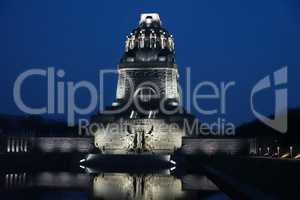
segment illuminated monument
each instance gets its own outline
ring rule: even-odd
[[[93,132],[95,136],[95,145],[102,154],[135,154],[167,155],[172,154],[182,146],[182,138],[185,134],[183,127],[184,123],[184,119],[193,119],[193,116],[187,114],[180,105],[180,97],[178,83],[178,70],[175,61],[175,57],[174,40],[171,34],[163,28],[158,14],[152,13],[141,15],[138,27],[131,32],[126,38],[125,45],[125,50],[118,67],[118,82],[115,102],[103,112],[93,117],[91,122],[100,125],[93,128]]]
[[[70,128],[53,128],[61,126],[56,123],[45,123],[39,119],[31,121],[30,118],[3,118],[0,137],[0,153],[14,154],[19,152],[22,157],[24,153],[29,155],[43,153],[70,153],[89,154],[80,160],[84,161],[89,160],[92,162],[92,157],[96,157],[102,163],[114,158],[119,161],[124,158],[130,162],[139,159],[143,160],[153,158],[159,161],[166,158],[180,150],[174,157],[185,155],[199,154],[204,155],[243,155],[256,154],[257,150],[256,139],[251,138],[247,139],[230,137],[220,137],[210,134],[211,130],[202,128],[198,129],[199,123],[194,116],[187,113],[180,104],[180,95],[178,81],[178,72],[175,57],[174,40],[171,34],[163,28],[158,14],[142,14],[138,27],[127,36],[125,42],[125,50],[118,67],[118,82],[115,101],[102,112],[92,117],[90,129],[95,137],[78,137],[73,135],[74,129]],[[29,123],[28,127],[24,126],[24,122]],[[141,155],[152,155],[150,156],[139,156]],[[111,159],[107,159],[112,154]]]

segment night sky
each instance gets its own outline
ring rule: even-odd
[[[290,108],[300,107],[299,77],[300,69],[300,3],[296,0],[285,0],[217,1],[213,0],[177,1],[163,1],[121,0],[99,1],[51,0],[47,1],[35,0],[0,0],[0,82],[1,88],[0,113],[4,114],[19,115],[23,114],[14,103],[13,96],[13,84],[18,75],[28,69],[53,67],[64,70],[66,74],[62,81],[75,81],[87,80],[98,86],[98,71],[105,68],[115,69],[123,52],[125,37],[138,23],[140,13],[147,12],[156,12],[160,14],[164,27],[174,35],[176,52],[176,61],[179,67],[180,75],[180,85],[185,85],[185,67],[191,67],[192,73],[192,87],[202,81],[211,81],[218,84],[222,81],[235,81],[236,85],[228,91],[226,120],[240,124],[254,119],[249,102],[250,92],[255,83],[265,76],[286,65],[288,66],[288,100]],[[46,104],[46,83],[45,78],[34,77],[28,80],[23,89],[23,95],[26,103],[37,107]],[[274,90],[269,90],[256,98],[257,107],[262,113],[269,114],[273,113],[274,99]],[[116,77],[106,79],[105,104],[110,104],[115,96]],[[76,100],[80,106],[86,106],[89,101],[88,92],[83,90],[78,92]],[[211,100],[202,104],[208,109],[219,106],[217,101]],[[202,116],[195,113],[202,121],[214,119],[218,116]],[[44,116],[50,118],[64,119],[65,115],[56,114]]]

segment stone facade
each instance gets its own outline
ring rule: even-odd
[[[178,101],[179,97],[178,88],[177,82],[178,72],[176,68],[151,68],[153,69],[145,68],[147,69],[139,68],[135,69],[129,68],[127,69],[119,69],[118,82],[116,97],[117,101],[123,100],[127,100],[135,95],[137,90],[142,87],[148,86],[146,85],[149,84],[153,87],[156,87],[157,95],[161,98],[171,99],[175,99]],[[154,83],[154,85],[150,84]]]
[[[95,135],[95,146],[100,149],[102,153],[109,154],[121,154],[125,152],[128,154],[132,153],[134,154],[138,152],[140,153],[149,154],[155,153],[162,154],[170,154],[181,147],[182,143],[181,139],[184,134],[183,129],[178,126],[171,127],[164,119],[127,119],[124,121],[117,121],[116,123],[120,124],[122,127],[115,129],[115,127],[109,127],[109,125],[100,129],[98,129]]]

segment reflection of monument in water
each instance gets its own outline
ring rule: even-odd
[[[142,14],[140,20],[138,27],[131,32],[126,38],[125,45],[125,52],[120,62],[118,69],[118,82],[116,96],[116,101],[102,113],[92,118],[92,123],[96,123],[100,125],[94,130],[95,140],[95,146],[104,154],[155,154],[164,155],[173,154],[175,150],[179,149],[182,144],[182,138],[185,134],[183,126],[184,124],[184,119],[193,119],[192,115],[187,114],[179,104],[178,71],[175,61],[175,56],[174,41],[172,35],[163,28],[158,14]]]
[[[185,174],[181,176],[175,176],[170,174],[168,169],[157,173],[147,174],[132,174],[121,172],[109,172],[93,171],[93,173],[79,172],[44,171],[38,172],[14,172],[0,173],[0,185],[1,189],[0,196],[3,192],[11,197],[15,197],[14,194],[23,191],[21,199],[36,199],[37,195],[39,198],[52,196],[54,198],[58,190],[60,197],[69,197],[70,193],[74,192],[80,196],[87,196],[92,200],[101,199],[137,199],[135,200],[150,199],[156,200],[163,199],[191,199],[209,199],[217,196],[221,199],[227,199],[226,196],[215,183],[203,174]],[[74,199],[73,195],[69,199]],[[35,190],[34,194],[31,190]]]
[[[99,175],[94,178],[93,189],[95,197],[114,199],[175,199],[180,197],[184,197],[184,193],[182,189],[182,183],[181,179],[167,174],[163,174],[137,175],[132,175],[124,173],[107,173],[102,175],[104,176]]]

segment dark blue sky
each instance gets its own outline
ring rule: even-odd
[[[73,81],[88,80],[98,85],[98,70],[104,68],[115,69],[122,54],[124,38],[138,23],[140,12],[158,12],[165,27],[174,35],[177,61],[181,75],[181,84],[184,85],[184,68],[188,66],[192,68],[192,86],[201,81],[212,81],[216,83],[223,81],[235,81],[236,85],[228,93],[226,119],[239,124],[254,119],[250,109],[249,101],[250,91],[257,81],[285,65],[288,65],[289,75],[288,85],[289,93],[289,108],[300,106],[299,80],[300,66],[300,3],[296,0],[283,0],[219,1],[212,0],[178,1],[126,1],[97,1],[53,0],[49,1],[33,0],[20,1],[14,0],[0,0],[0,52],[1,88],[0,113],[22,115],[13,100],[13,85],[14,81],[20,73],[33,67],[40,68],[55,67],[66,70],[65,81]],[[24,98],[28,104],[35,106],[44,105],[46,100],[46,82],[42,79],[31,79],[24,86]],[[257,104],[262,112],[269,114],[273,112],[273,93],[271,89],[270,92],[257,98]],[[107,87],[105,99],[108,105],[114,98],[115,79],[107,80]],[[87,91],[80,91],[77,96],[78,103],[83,106],[89,102]],[[209,108],[216,106],[216,102],[212,101],[203,103]],[[53,115],[47,117],[64,118],[64,115]],[[206,116],[200,116],[204,121]]]

